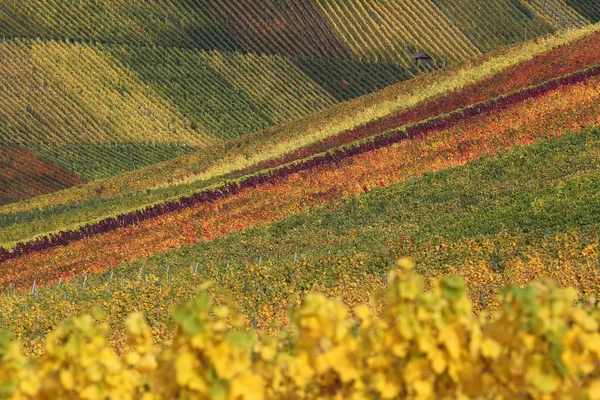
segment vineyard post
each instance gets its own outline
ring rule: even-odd
[[[81,291],[83,291],[85,287],[87,280],[87,275],[85,275],[84,278],[81,289]]]
[[[199,262],[196,262],[194,269],[194,272],[192,273],[196,274],[197,274],[197,273]]]
[[[481,307],[483,311],[485,308],[485,300],[484,287],[485,287],[484,285],[480,291],[480,297]]]
[[[296,263],[297,261],[297,253],[294,253],[294,255],[293,262]]]
[[[36,281],[35,279],[32,285],[31,294],[35,294],[35,291]]]

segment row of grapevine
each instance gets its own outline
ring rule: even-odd
[[[350,55],[338,39],[331,25],[322,15],[312,0],[304,0],[296,1],[290,0],[278,1],[270,0],[261,2],[224,0],[212,1],[205,0],[204,3],[245,48],[250,52],[287,56],[312,56],[344,58]]]
[[[0,38],[13,38],[18,37],[60,40],[90,40],[106,43],[140,45],[157,44],[161,45],[203,49],[216,49],[226,51],[234,51],[239,49],[238,43],[198,0],[165,0],[155,5],[142,0],[132,0],[125,2],[111,2],[99,4],[92,2],[73,2],[57,0],[41,0],[34,3],[15,0],[9,0],[2,3],[0,10]]]
[[[52,143],[45,146],[31,146],[30,149],[44,159],[50,160],[57,165],[91,181],[105,178],[128,172],[195,152],[198,148],[184,144],[171,143],[149,144],[134,142],[132,143],[110,144],[91,144],[87,143],[79,144],[56,145]]]
[[[579,27],[589,23],[589,21],[572,8],[568,6],[566,0],[526,0],[526,4],[541,18],[545,20],[551,25],[557,29],[565,27]]]
[[[600,72],[598,68],[579,74],[562,79],[567,86],[560,88],[556,81],[470,108],[396,132],[263,173],[207,191],[84,226],[79,229],[51,234],[2,252],[5,273],[0,282],[31,282],[38,273],[49,279],[67,278],[105,266],[110,266],[179,248],[184,244],[208,241],[272,221],[283,219],[310,206],[325,204],[344,196],[363,193],[379,186],[389,186],[426,171],[433,165],[440,169],[463,164],[488,153],[512,146],[516,143],[525,144],[559,133],[568,126],[573,129],[599,123],[597,109],[600,93],[597,87],[597,78],[588,78],[588,74]],[[37,233],[43,234],[65,224],[49,218],[29,225],[26,230],[38,224]],[[2,230],[3,243],[19,240],[32,235],[13,227]],[[343,163],[333,170],[330,163]],[[95,256],[97,247],[104,249]],[[405,142],[399,146],[389,146],[399,142]],[[430,151],[432,160],[425,156]]]
[[[370,60],[390,62],[405,66],[413,62],[412,53],[426,51],[440,66],[470,58],[480,53],[461,32],[438,11],[430,0],[417,2],[407,1],[390,1],[374,2],[366,0],[354,0],[349,2],[334,2],[318,1],[319,6],[335,28],[341,39],[357,58]]]
[[[0,176],[0,206],[9,203],[67,188],[76,185],[85,183],[85,181],[78,176],[67,170],[41,160],[34,154],[24,149],[13,148],[6,146],[0,146],[0,169],[3,173]]]
[[[491,51],[499,46],[524,41],[526,35],[528,39],[545,35],[555,30],[552,26],[536,15],[529,18],[513,5],[510,0],[483,2],[475,0],[431,0],[450,21],[461,29],[468,38],[483,52]]]
[[[567,5],[575,10],[590,21],[594,23],[600,21],[600,5],[599,3],[586,0],[566,0]]]
[[[355,59],[326,57],[296,57],[292,60],[300,69],[339,101],[346,101],[382,89],[391,85],[414,77],[417,71],[406,68],[402,68],[390,63],[381,62],[361,61]]]

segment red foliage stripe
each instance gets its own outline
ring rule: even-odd
[[[404,130],[398,130],[378,135],[360,143],[340,148],[302,160],[244,178],[237,182],[227,183],[220,187],[183,197],[176,201],[171,201],[149,207],[103,220],[93,224],[88,224],[76,230],[64,231],[38,238],[29,242],[19,242],[12,251],[0,247],[0,262],[59,246],[65,246],[70,243],[158,217],[165,214],[182,210],[203,203],[207,203],[236,194],[247,188],[252,188],[265,183],[274,182],[281,178],[303,170],[339,162],[350,157],[378,149],[409,139],[424,135],[430,132],[446,128],[460,121],[479,115],[507,108],[517,103],[542,96],[563,86],[570,86],[584,81],[591,77],[600,75],[600,64],[579,72],[548,81],[542,84],[524,89],[499,98],[489,100],[409,126]]]

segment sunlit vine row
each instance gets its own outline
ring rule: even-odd
[[[412,53],[425,51],[442,65],[470,58],[481,53],[469,41],[458,28],[448,21],[438,9],[434,9],[429,2],[413,2],[409,1],[391,2],[376,2],[357,0],[348,2],[329,2],[319,1],[318,5],[334,27],[340,38],[356,57],[374,60],[385,60],[408,66],[412,61]]]
[[[538,36],[543,35],[552,30],[552,26],[548,24],[541,18],[531,13],[531,18],[525,17],[522,12],[509,1],[497,1],[481,3],[474,0],[432,0],[442,13],[457,24],[467,36],[482,51],[488,51],[505,44],[514,43]],[[568,21],[563,25],[568,25]]]

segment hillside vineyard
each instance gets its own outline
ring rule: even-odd
[[[41,157],[56,184],[40,186],[33,190],[21,187],[15,178],[1,184],[11,194],[3,197],[1,205],[63,188],[78,182],[62,177],[57,171],[65,169],[86,181],[100,179],[164,161],[247,134],[287,122],[430,71],[459,64],[504,45],[548,35],[560,29],[586,26],[598,19],[598,7],[583,2],[494,0],[482,6],[466,0],[424,1],[353,1],[349,2],[293,1],[241,2],[221,1],[125,1],[78,2],[47,0],[34,2],[5,1],[0,11],[2,94],[0,145],[24,149]],[[415,53],[429,54],[431,62],[423,63],[414,61]]]
[[[0,399],[208,399],[212,400],[323,399],[447,399],[600,400],[600,2],[589,0],[70,0],[0,1]]]

